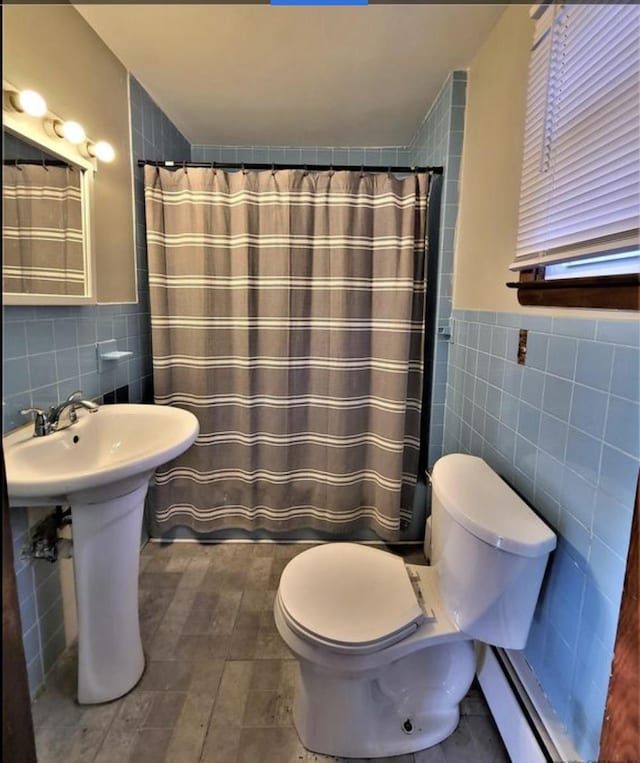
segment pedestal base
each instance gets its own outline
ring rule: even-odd
[[[124,496],[98,503],[72,505],[72,517],[74,552],[74,572],[77,604],[79,661],[78,670],[78,703],[85,704],[107,702],[125,694],[137,684],[144,670],[145,663],[140,634],[138,608],[138,580],[141,528],[145,498],[149,482],[145,480],[144,484]]]

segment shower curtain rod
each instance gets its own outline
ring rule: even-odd
[[[144,160],[140,159],[137,163],[139,167],[147,165],[171,169],[192,168],[201,168],[263,170],[288,170],[297,169],[313,171],[348,171],[379,172],[408,173],[427,172],[433,174],[443,174],[443,166],[386,166],[311,164],[302,164],[298,165],[271,163],[230,162],[189,162]]]
[[[63,160],[47,159],[3,159],[3,165],[6,166],[22,165],[37,166],[43,166],[47,167],[51,166],[58,167],[65,167],[72,168],[72,165]]]

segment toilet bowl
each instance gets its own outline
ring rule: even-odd
[[[293,721],[304,747],[314,752],[343,757],[384,757],[409,753],[437,744],[453,732],[459,722],[459,705],[475,675],[474,639],[513,649],[524,648],[549,553],[556,546],[555,534],[480,458],[455,453],[438,460],[433,471],[431,552],[432,566],[411,565],[389,552],[354,543],[332,543],[311,548],[294,558],[283,571],[274,605],[276,628],[301,665],[294,698]]]

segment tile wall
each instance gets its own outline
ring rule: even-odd
[[[28,512],[26,508],[11,508],[10,514],[15,572],[29,687],[33,696],[42,683],[44,676],[66,646],[62,592],[59,565],[42,560],[26,562],[20,558],[20,552],[27,539],[28,523]]]
[[[42,407],[55,403],[77,389],[82,389],[87,397],[101,400],[103,396],[124,385],[128,385],[130,402],[150,401],[152,394],[149,307],[144,226],[144,206],[141,173],[136,167],[136,248],[138,303],[117,305],[36,307],[8,306],[3,307],[3,432],[26,422],[18,411],[33,404]],[[16,574],[30,689],[35,692],[56,658],[65,647],[61,586],[58,565],[39,560],[27,563],[20,560],[19,551],[27,537],[27,512],[23,509],[11,509]],[[131,78],[131,114],[134,158],[169,158],[188,161],[191,146],[136,81]],[[100,374],[97,368],[96,342],[116,338],[119,348],[134,352],[133,357]]]
[[[3,161],[22,159],[44,161],[49,155],[38,148],[5,131],[2,136],[3,150]]]
[[[150,331],[148,271],[147,262],[144,198],[144,168],[137,165],[139,159],[159,161],[160,160],[191,161],[191,144],[157,105],[146,91],[134,77],[130,75],[130,97],[132,140],[132,159],[134,163],[134,193],[136,232],[136,255],[139,301],[144,308],[147,331]],[[150,338],[147,337],[147,372],[151,374],[151,359]]]
[[[640,326],[637,321],[617,321],[454,310],[453,338],[449,351],[444,447],[446,452],[468,452],[482,457],[510,482],[556,531],[560,538],[546,577],[525,654],[537,678],[584,759],[596,759],[616,631],[640,458]],[[526,366],[515,363],[519,328],[529,329]]]
[[[315,147],[253,146],[191,145],[191,159],[196,162],[257,163],[266,163],[299,165],[310,164],[360,165],[373,166],[406,166],[410,165],[408,148],[397,146],[374,148],[335,147],[329,146]]]
[[[438,283],[435,287],[438,291],[434,372],[428,462],[430,467],[442,453],[446,382],[447,374],[449,319],[451,315],[454,235],[458,209],[458,184],[462,151],[467,75],[466,71],[455,71],[449,75],[433,105],[409,145],[409,163],[414,165],[444,166],[444,182],[442,202]]]

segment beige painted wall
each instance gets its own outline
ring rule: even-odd
[[[529,55],[534,23],[529,17],[529,6],[515,5],[507,8],[472,62],[469,71],[464,143],[460,184],[460,201],[455,247],[453,305],[456,309],[502,311],[595,318],[637,319],[636,312],[546,308],[523,308],[518,304],[515,290],[506,288],[505,283],[518,277],[508,270],[515,253]]]
[[[513,259],[515,250],[529,52],[533,31],[528,5],[510,6],[501,17],[470,66],[468,78],[468,92],[454,266],[454,308],[461,309],[512,311],[520,310],[514,290],[507,289],[504,284],[514,276],[507,269]]]
[[[136,302],[135,281],[135,259],[128,90],[128,76],[125,68],[74,8],[68,5],[3,5],[3,77],[19,89],[30,87],[43,95],[52,111],[62,117],[76,120],[82,124],[91,138],[109,140],[116,152],[116,159],[111,165],[99,163],[95,179],[94,216],[94,250],[96,257],[97,296],[99,302]]]

